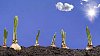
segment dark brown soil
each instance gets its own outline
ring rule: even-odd
[[[100,56],[100,45],[95,47],[91,50],[88,50],[88,51],[84,49],[65,49],[56,47],[52,47],[48,46],[50,47],[36,46],[38,47],[33,46],[27,47],[27,48],[22,46],[22,50],[20,51],[15,51],[14,49],[7,47],[8,48],[4,48],[0,46],[0,56]]]

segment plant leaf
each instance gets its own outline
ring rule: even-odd
[[[8,32],[5,27],[4,32],[4,39],[6,39],[8,34]]]
[[[61,30],[62,40],[63,44],[67,44],[65,42],[66,35],[66,31],[65,33],[63,29]]]
[[[36,36],[36,44],[38,44],[38,39],[40,34],[40,30],[38,30],[38,34]]]
[[[4,32],[4,44],[6,44],[6,43],[8,32],[5,27]]]
[[[52,42],[51,44],[55,44],[56,34],[56,32],[53,37]]]
[[[18,25],[18,16],[15,16],[14,21],[14,31],[15,33]]]
[[[87,25],[86,30],[86,31],[88,39],[88,43],[91,44],[92,40],[92,39],[89,28],[88,27]]]
[[[15,16],[14,19],[14,27],[13,38],[13,43],[17,43],[17,32],[18,20],[18,16]]]

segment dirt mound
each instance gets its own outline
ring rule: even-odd
[[[38,47],[33,46],[27,47],[27,48],[22,46],[22,50],[20,51],[15,51],[14,49],[7,47],[8,48],[4,48],[0,46],[0,56],[100,56],[100,45],[95,47],[91,50],[79,49],[65,49],[56,47],[52,47],[48,46],[49,47],[37,46]]]

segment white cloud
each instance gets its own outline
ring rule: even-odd
[[[97,4],[95,1],[91,0],[82,0],[80,4],[84,6],[85,7],[90,8],[91,7],[96,9],[100,7],[100,4]]]
[[[56,4],[56,8],[61,11],[70,11],[75,7],[73,5],[66,3],[59,2]]]
[[[98,7],[100,7],[100,4],[98,4]]]
[[[82,0],[80,4],[82,5],[86,5],[89,1],[90,0]]]
[[[63,3],[59,2],[56,4],[56,8],[60,10],[64,9],[63,8]]]
[[[87,2],[90,0],[83,0],[81,1]]]
[[[65,11],[71,11],[74,7],[74,6],[67,3],[64,4]]]

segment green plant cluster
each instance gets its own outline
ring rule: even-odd
[[[18,42],[17,39],[17,33],[18,21],[18,16],[15,16],[14,19],[14,23],[13,36],[13,43],[17,43]],[[88,44],[91,45],[93,44],[91,44],[92,42],[92,37],[90,33],[90,31],[87,25],[86,30],[86,32],[88,40]],[[65,45],[66,47],[66,33],[62,28],[61,32],[62,40],[62,45]],[[5,27],[4,32],[4,45],[6,45],[6,43],[8,32]],[[39,45],[38,41],[40,34],[40,30],[38,30],[38,32],[36,36],[36,47],[37,45],[38,43]],[[52,40],[51,45],[55,45],[56,33],[55,33]]]

